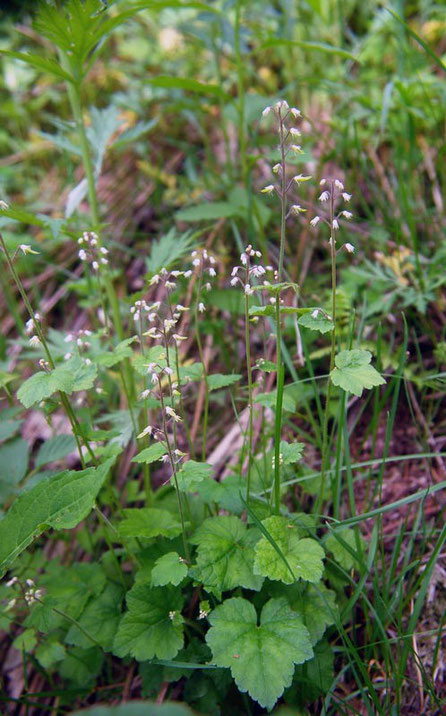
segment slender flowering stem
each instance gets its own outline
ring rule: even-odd
[[[249,505],[250,496],[251,478],[253,455],[253,389],[252,372],[250,347],[249,312],[249,292],[245,291],[245,336],[246,362],[248,382],[248,409],[249,413],[248,440],[248,458],[247,481],[247,502]],[[250,260],[249,253],[247,252],[246,275],[246,281],[245,286],[249,286],[250,272]]]
[[[25,289],[12,261],[2,235],[0,232],[0,245],[4,253],[9,270],[17,287],[34,326],[35,331],[42,345],[46,355],[49,367],[53,370],[55,369],[55,364],[39,322],[28,298]],[[84,459],[81,446],[81,442],[83,442],[94,464],[98,463],[95,455],[78,422],[74,412],[65,393],[59,391],[60,399],[71,425],[76,442],[82,467],[85,467]]]

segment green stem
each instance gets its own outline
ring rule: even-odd
[[[53,371],[55,368],[55,364],[39,322],[36,318],[35,313],[29,300],[21,280],[15,268],[10,256],[3,237],[0,232],[0,245],[4,253],[8,266],[9,270],[18,289],[29,315],[33,322],[36,333],[43,347],[49,366]],[[81,440],[87,449],[94,464],[97,464],[97,460],[92,450],[88,441],[85,437],[72,408],[65,393],[59,390],[59,394],[62,404],[69,419],[76,442],[82,467],[85,467],[81,446]]]
[[[251,359],[250,342],[249,319],[249,295],[245,293],[245,336],[246,358],[246,362],[248,382],[248,407],[249,415],[248,438],[248,459],[247,482],[247,502],[249,505],[250,496],[251,478],[253,454],[253,391],[252,372]],[[249,283],[249,259],[246,267],[247,273],[246,285]]]
[[[284,379],[284,369],[282,361],[281,340],[280,289],[276,297],[276,359],[277,389],[275,413],[275,451],[274,474],[274,510],[275,514],[280,514],[280,444],[282,420],[282,410]],[[284,129],[284,123],[281,114],[281,110],[279,110],[279,127],[281,158],[281,193],[280,191],[281,207],[280,250],[279,249],[278,283],[282,280],[286,234],[286,210],[287,206],[286,191],[286,161]]]
[[[204,462],[206,458],[207,440],[208,414],[209,412],[209,389],[207,369],[205,363],[204,353],[199,330],[198,305],[200,300],[203,275],[203,266],[201,269],[194,311],[194,319],[196,331],[197,345],[199,352],[200,358],[203,368],[203,378],[205,386],[205,400],[202,433],[202,459]]]
[[[238,130],[239,150],[241,162],[241,169],[243,181],[246,185],[247,176],[246,137],[245,130],[245,102],[244,79],[244,71],[241,57],[240,44],[241,8],[242,0],[237,0],[235,15],[234,37],[237,78],[238,110]]]
[[[335,238],[333,229],[334,213],[334,186],[332,183],[330,195],[330,242],[331,276],[332,312],[333,327],[331,334],[330,369],[330,374],[335,366],[336,336],[336,249]],[[328,451],[328,427],[331,395],[332,393],[332,383],[329,376],[327,384],[327,390],[324,417],[322,447],[321,474],[321,483],[315,507],[316,515],[320,511],[324,498],[326,472],[329,458]]]

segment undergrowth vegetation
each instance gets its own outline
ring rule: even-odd
[[[444,202],[445,8],[439,3],[362,3],[219,0],[215,2],[60,0],[11,7],[0,23],[2,74],[0,189],[1,322],[0,355],[0,650],[3,664],[0,699],[5,714],[89,713],[93,716],[220,714],[442,714],[446,698],[444,518],[445,238]]]

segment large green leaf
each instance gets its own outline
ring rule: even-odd
[[[210,613],[209,620],[212,625],[206,636],[206,640],[211,648],[215,665],[229,667],[239,689],[246,692],[264,708],[271,709],[282,694],[285,688],[291,684],[295,664],[303,663],[314,656],[308,633],[299,616],[292,611],[284,598],[272,599],[263,607],[259,624],[254,606],[243,598],[231,598]]]
[[[122,586],[109,582],[101,594],[89,601],[81,616],[77,620],[83,630],[82,632],[74,623],[70,628],[65,639],[66,643],[86,648],[92,647],[92,641],[85,635],[88,634],[100,644],[105,651],[111,651],[121,615],[121,606],[124,594]]]
[[[361,396],[364,388],[369,389],[375,386],[385,384],[385,380],[371,364],[372,354],[368,351],[355,349],[353,350],[345,350],[339,353],[335,358],[335,368],[331,371],[330,376],[332,383],[346,391],[350,392],[359,397]]]
[[[195,487],[204,480],[209,479],[213,471],[213,467],[207,463],[203,463],[192,460],[189,460],[183,464],[177,474],[177,480],[179,489],[183,491],[194,491]],[[175,484],[173,476],[170,483]]]
[[[51,462],[59,460],[65,457],[70,453],[76,450],[76,441],[73,435],[69,434],[60,434],[62,435],[57,435],[44,442],[40,449],[36,458],[35,465],[36,468]]]
[[[53,370],[49,372],[40,371],[32,376],[22,384],[17,393],[17,397],[27,409],[32,405],[48,398],[56,392],[61,391],[69,395],[73,392],[83,390],[87,390],[91,388],[97,375],[97,367],[92,363],[88,364],[80,356],[76,355],[67,361],[59,365]]]
[[[274,516],[264,519],[262,524],[274,542],[276,547],[264,535],[255,547],[254,573],[274,580],[278,580],[290,584],[299,579],[311,582],[318,582],[322,577],[324,551],[317,541],[310,538],[300,539],[300,528],[292,521],[280,516]],[[294,576],[294,580],[290,572],[290,568]]]
[[[155,657],[161,659],[173,659],[183,645],[183,619],[181,615],[183,599],[180,591],[173,587],[152,587],[147,584],[137,584],[127,594],[127,600],[128,612],[123,616],[114,641],[113,652],[119,657],[130,655],[140,661],[145,661]]]
[[[245,523],[235,516],[218,516],[206,519],[190,540],[197,545],[197,567],[198,577],[208,591],[212,591],[217,594],[241,586],[248,589],[259,590],[264,580],[253,573],[254,553],[254,544],[259,538],[259,532],[255,529],[248,529]]]
[[[176,537],[182,532],[181,524],[176,517],[166,510],[157,508],[129,508],[124,510],[124,518],[119,525],[119,534],[123,537],[128,537],[151,538],[159,536],[164,536],[170,538]]]
[[[80,471],[65,471],[57,475],[44,479],[33,488],[17,498],[0,524],[0,575],[27,546],[48,527],[59,529],[71,529],[87,516],[93,505],[95,499],[106,478],[115,458],[111,458],[97,468],[90,468]]]

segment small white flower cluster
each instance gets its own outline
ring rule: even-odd
[[[350,220],[353,216],[352,212],[344,209],[335,213],[334,208],[338,200],[342,200],[346,203],[350,202],[352,195],[346,192],[343,183],[339,179],[329,180],[323,178],[320,182],[320,187],[325,187],[319,197],[319,201],[322,203],[330,202],[331,212],[332,218],[328,219],[326,216],[316,215],[310,222],[311,227],[316,227],[320,221],[328,225],[331,231],[336,231],[340,229],[339,219],[344,218]],[[354,245],[347,243],[342,246],[348,253],[354,253]],[[331,238],[329,243],[331,244]]]
[[[37,589],[34,580],[30,579],[26,579],[24,585],[22,585],[17,577],[13,577],[6,583],[6,587],[11,588],[16,585],[21,588],[24,600],[25,600],[26,604],[30,605],[42,598],[43,594],[42,589]],[[13,598],[8,602],[7,609],[13,608],[17,602],[17,598]]]
[[[144,311],[146,317],[149,322],[154,325],[142,334],[153,339],[162,339],[166,346],[173,342],[177,345],[184,341],[188,338],[178,333],[175,328],[183,313],[189,311],[189,308],[179,304],[172,306],[166,306],[167,315],[161,312],[162,304],[158,301],[148,306],[145,301],[137,301],[132,311],[135,321],[142,323],[142,312]]]
[[[285,100],[281,100],[274,105],[266,107],[261,114],[265,117],[273,111],[278,121],[279,135],[280,141],[279,146],[282,156],[282,161],[275,164],[272,168],[272,173],[281,176],[281,185],[269,184],[261,189],[262,193],[269,194],[276,193],[279,198],[287,194],[293,185],[299,186],[301,183],[310,180],[312,177],[301,174],[294,175],[287,183],[284,175],[286,171],[284,160],[289,153],[300,154],[304,154],[300,145],[294,143],[296,139],[302,135],[300,131],[296,126],[288,127],[287,122],[290,118],[297,119],[301,119],[301,111],[294,107],[290,108],[288,104]],[[293,204],[286,214],[286,218],[306,212],[305,208],[298,204]]]
[[[38,335],[32,335],[34,332],[36,327],[35,325],[35,321],[42,322],[42,317],[37,311],[34,315],[34,320],[31,318],[26,322],[25,327],[25,331],[26,335],[31,336],[29,340],[29,344],[32,348],[36,348],[41,345],[41,341]]]
[[[64,341],[66,344],[70,343],[76,346],[80,355],[83,349],[87,350],[91,347],[91,343],[87,339],[92,336],[92,331],[88,329],[80,330],[75,333],[69,333],[65,336]],[[73,357],[73,351],[68,351],[64,356],[64,360],[68,360]],[[86,364],[91,364],[91,360],[87,358],[85,360]]]
[[[252,279],[258,279],[265,275],[267,271],[273,271],[271,266],[264,267],[262,264],[252,264],[252,260],[261,259],[261,252],[253,249],[250,243],[240,255],[240,259],[242,266],[236,266],[232,269],[230,285],[236,287],[239,283],[243,288],[246,295],[251,295],[257,286],[252,284]],[[269,281],[264,281],[262,285],[269,285]],[[239,272],[242,272],[242,277],[238,276]]]
[[[149,282],[150,286],[156,285],[163,284],[168,291],[173,291],[176,287],[176,280],[182,276],[188,279],[192,274],[192,270],[183,271],[175,270],[169,272],[164,266],[158,273],[153,275]]]
[[[83,232],[83,236],[79,237],[77,242],[81,247],[78,252],[78,256],[80,260],[91,265],[94,271],[98,271],[101,265],[108,265],[108,260],[106,257],[109,252],[105,247],[98,247],[98,235],[94,232]]]
[[[214,278],[217,274],[216,267],[216,260],[214,256],[207,251],[207,249],[199,250],[194,250],[191,254],[192,264],[195,269],[200,268],[204,275],[207,273],[210,277]],[[208,281],[205,285],[206,290],[211,290],[211,285]]]

